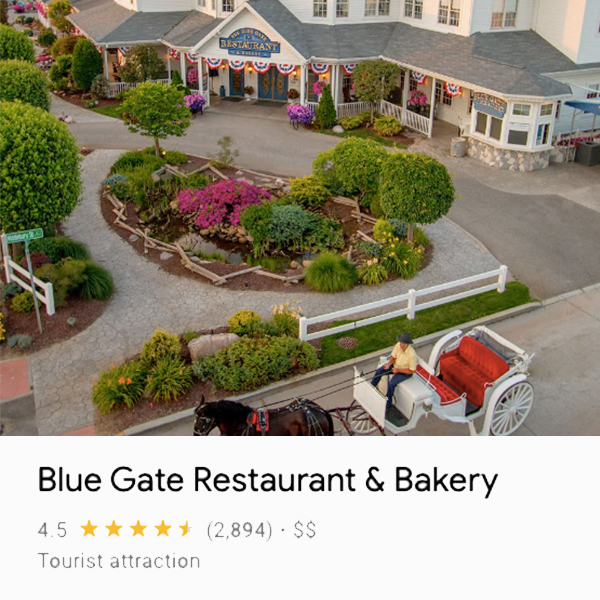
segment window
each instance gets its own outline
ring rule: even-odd
[[[514,104],[512,114],[515,116],[528,116],[530,115],[531,105],[525,104]]]
[[[416,91],[418,88],[418,84],[414,78],[409,76],[409,92]]]
[[[378,12],[379,16],[389,16],[390,12],[390,0],[379,0],[378,7]]]
[[[377,14],[377,0],[366,0],[365,3],[365,16],[376,16]]]
[[[468,114],[470,114],[472,113],[474,98],[474,92],[471,90],[470,89],[469,95]]]
[[[441,81],[436,81],[436,86],[435,99],[437,103],[441,102],[445,105],[450,106],[452,105],[452,96],[449,95],[446,90],[445,87]]]
[[[206,4],[205,0],[196,0],[196,4],[197,8],[205,8]]]
[[[313,16],[316,17],[323,17],[323,18],[327,17],[327,0],[314,0],[313,5]]]
[[[548,143],[549,134],[550,128],[550,124],[542,124],[538,126],[536,140],[536,145],[544,145]]]
[[[479,112],[478,111],[476,121],[476,131],[481,134],[486,135],[487,131],[487,127],[488,117],[485,113]]]
[[[508,144],[521,145],[525,146],[528,142],[528,131],[519,131],[510,129],[508,136]]]
[[[455,26],[459,26],[460,10],[460,0],[440,0],[438,15],[438,23],[448,25]]]
[[[540,116],[551,116],[553,112],[553,106],[552,102],[547,104],[543,104],[540,109]]]
[[[500,141],[502,133],[503,119],[491,116],[481,112],[477,112],[475,131],[487,137]]]
[[[234,10],[234,0],[222,0],[222,12],[233,12]]]
[[[502,123],[503,123],[502,119],[497,118],[492,116],[491,119],[489,137],[499,141],[501,137],[502,127]]]
[[[600,94],[600,83],[596,83],[594,84],[588,84],[587,87],[588,91],[586,97],[587,98],[598,98]]]
[[[492,29],[512,27],[516,27],[516,20],[518,4],[518,0],[494,0],[493,4],[491,26]]]
[[[409,18],[422,19],[423,7],[423,0],[405,0],[405,5],[404,16]]]
[[[349,17],[349,0],[336,0],[336,17]]]
[[[365,16],[389,16],[390,12],[390,0],[365,0]]]

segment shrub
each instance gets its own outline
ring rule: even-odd
[[[156,183],[151,175],[155,169],[150,165],[143,165],[143,166],[127,171],[127,183],[122,192],[127,198],[132,200],[143,209],[147,208],[148,193],[155,187]]]
[[[0,60],[22,60],[30,63],[34,63],[35,57],[33,42],[27,38],[24,34],[7,25],[0,25]]]
[[[44,73],[37,68],[31,63],[20,60],[2,60],[0,63],[0,94],[3,101],[13,101],[17,100],[48,111],[50,105],[50,101],[48,89],[49,85],[48,81]]]
[[[91,261],[85,261],[85,268],[82,274],[82,280],[77,289],[77,294],[83,299],[87,300],[91,299],[108,300],[112,295],[114,291],[114,283],[110,272],[98,264]]]
[[[229,136],[225,136],[218,140],[217,143],[221,150],[214,155],[211,155],[211,164],[219,168],[228,168],[232,166],[234,162],[238,157],[239,153],[237,149],[233,148],[233,139]]]
[[[73,55],[74,49],[78,41],[82,38],[80,36],[72,35],[57,39],[55,43],[51,46],[51,53],[52,57],[56,60],[60,56]]]
[[[71,258],[77,260],[88,260],[90,257],[89,252],[85,244],[74,240],[65,236],[50,237],[32,240],[29,245],[31,253],[40,252],[46,254],[52,263],[56,263],[62,259],[67,258]]]
[[[322,250],[343,249],[345,242],[342,227],[340,223],[333,219],[319,217],[318,221],[311,231],[307,240],[309,246],[317,250]]]
[[[66,19],[72,11],[72,6],[69,0],[53,0],[48,7],[48,17],[50,18],[52,25],[62,32],[67,33],[72,30],[72,24]]]
[[[271,225],[271,237],[278,249],[286,247],[291,248],[300,248],[304,247],[306,238],[315,230],[320,218],[295,204],[279,206],[273,206]]]
[[[152,172],[158,170],[165,164],[165,160],[153,154],[148,153],[144,151],[129,151],[120,156],[119,159],[111,166],[111,172],[112,174],[116,173],[125,174],[134,170],[139,167],[147,167]]]
[[[272,319],[274,327],[274,334],[280,336],[298,337],[299,329],[299,319],[301,315],[301,308],[298,306],[290,306],[290,302],[286,302],[281,305],[273,305],[272,308],[273,314]]]
[[[326,85],[319,100],[318,106],[315,112],[315,123],[319,129],[331,129],[335,124],[337,116],[335,107],[331,91],[331,85]]]
[[[340,182],[334,161],[335,148],[319,153],[312,166],[313,174],[317,179],[335,195],[345,196],[353,193],[356,190],[349,190]]]
[[[338,123],[346,130],[351,130],[356,129],[360,127],[365,123],[364,119],[360,116],[356,116],[354,117],[347,117],[338,119]]]
[[[390,218],[389,222],[392,226],[394,230],[393,233],[394,236],[400,239],[406,237],[408,226],[408,224],[398,219]]]
[[[380,196],[378,193],[373,195],[369,208],[373,217],[379,219],[385,217],[385,216],[381,207],[380,200]]]
[[[206,187],[209,183],[207,179],[203,174],[199,173],[194,173],[190,175],[185,179],[185,187],[189,189],[201,189]]]
[[[12,300],[11,306],[14,311],[20,313],[29,313],[33,311],[35,307],[34,303],[34,299],[32,293],[27,291],[25,291],[14,296]]]
[[[369,260],[367,260],[365,264],[360,267],[359,272],[360,282],[366,285],[378,285],[387,280],[389,276],[387,271],[382,263],[376,258]]]
[[[350,263],[347,259],[338,254],[330,253],[327,252],[322,254],[313,262],[308,267],[305,272],[305,283],[315,290],[321,292],[331,293],[348,290],[357,282],[358,278],[356,267]]]
[[[382,248],[380,244],[372,242],[368,242],[361,242],[357,245],[357,249],[363,253],[370,258],[379,258],[382,252]]]
[[[415,227],[413,233],[413,245],[418,246],[428,247],[431,243],[426,233],[419,227]]]
[[[6,299],[8,297],[12,297],[21,292],[22,288],[15,282],[10,282],[12,283],[5,284],[2,291],[2,299]]]
[[[91,84],[90,91],[95,97],[103,99],[108,98],[109,92],[109,87],[108,82],[105,76],[102,73],[95,76]]]
[[[315,348],[306,342],[286,336],[282,337],[249,337],[243,338],[212,356],[205,358],[195,370],[196,376],[210,377],[216,387],[232,391],[256,389],[296,372],[305,372],[319,367]]]
[[[151,339],[144,344],[140,358],[140,362],[149,368],[155,366],[161,359],[166,358],[173,360],[179,359],[181,350],[181,344],[179,336],[167,332],[163,330],[156,330]]]
[[[416,249],[409,243],[398,241],[393,241],[383,248],[382,258],[383,264],[388,273],[401,277],[406,280],[410,279],[416,275],[422,262],[424,255],[420,247]]]
[[[86,265],[85,261],[78,260],[74,260],[70,258],[61,259],[56,265],[48,264],[41,267],[35,272],[35,276],[44,281],[53,283],[53,289],[56,306],[65,306],[68,295],[76,294],[83,281],[83,275]]]
[[[242,336],[255,334],[258,330],[261,320],[261,316],[251,310],[243,310],[237,312],[228,319],[228,323],[231,332]]]
[[[93,389],[92,400],[102,414],[107,415],[114,407],[124,405],[131,409],[141,398],[146,384],[147,369],[137,360],[117,367],[113,367],[101,374]]]
[[[171,79],[171,86],[176,87],[180,89],[183,89],[183,81],[180,72],[176,70],[172,72]]]
[[[70,84],[71,60],[71,56],[66,55],[64,56],[58,56],[55,63],[51,67],[49,73],[49,77],[53,87],[55,90],[64,91],[68,91]]]
[[[106,179],[105,179],[102,185],[107,188],[108,188],[112,191],[113,188],[119,185],[124,184],[127,180],[127,176],[118,173],[111,175]]]
[[[262,203],[264,204],[253,205],[246,208],[241,214],[240,221],[243,226],[253,239],[254,255],[257,257],[264,253],[268,247],[271,236],[271,230],[273,207],[271,203]]]
[[[394,236],[395,232],[395,228],[388,220],[384,219],[378,219],[373,229],[373,237],[376,241],[381,242],[387,242],[389,238]]]
[[[66,124],[61,122],[53,115],[41,109],[26,104],[2,102],[0,106],[0,155],[2,159],[0,167],[0,229],[7,231],[16,231],[51,225],[69,216],[79,201],[81,192],[80,169],[81,156],[74,138]]]
[[[165,65],[158,55],[155,48],[150,45],[135,45],[125,55],[125,60],[118,72],[123,81],[133,83],[141,83],[151,79],[158,79],[162,77],[165,70]]]
[[[178,397],[186,392],[192,386],[192,376],[191,369],[181,359],[165,356],[156,362],[156,364],[149,370],[148,375],[146,389],[146,393],[156,401],[163,401],[168,402],[177,400]]]
[[[238,225],[240,221],[240,214],[249,206],[259,204],[270,198],[270,194],[261,188],[242,181],[232,180],[224,180],[208,186],[201,190],[184,190],[176,197],[180,213],[192,215],[195,223],[199,228],[204,228],[221,223],[228,222],[232,225]]]
[[[178,165],[187,163],[188,159],[187,155],[185,153],[176,151],[168,151],[162,155],[167,164],[174,165]]]
[[[46,28],[38,35],[37,42],[41,47],[50,47],[56,42],[57,38],[51,28]]]
[[[331,193],[315,176],[310,176],[302,178],[292,179],[290,181],[291,190],[288,196],[303,207],[310,209],[316,209],[320,207],[331,198]]]
[[[189,342],[198,337],[198,334],[194,331],[189,330],[191,331],[186,331],[183,336],[185,342],[189,344]]]
[[[392,116],[382,117],[375,119],[373,127],[374,132],[379,135],[385,137],[394,137],[400,135],[403,129],[401,123]]]
[[[42,252],[31,252],[30,257],[32,268],[34,272],[42,266],[46,264],[50,264],[52,262],[48,256]],[[28,269],[27,259],[25,255],[21,260],[20,264],[24,269]]]
[[[33,340],[32,336],[20,334],[15,334],[17,335],[10,336],[7,341],[7,345],[11,348],[17,347],[22,350],[27,350],[31,347]]]

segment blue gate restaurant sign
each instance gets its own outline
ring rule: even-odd
[[[482,112],[493,117],[502,119],[506,112],[507,102],[501,99],[486,93],[479,92],[475,92],[473,99],[473,106],[475,110]]]
[[[272,41],[262,32],[253,28],[242,28],[235,31],[227,38],[219,38],[219,48],[227,50],[230,55],[250,56],[267,58],[271,56],[271,53],[280,53],[280,42],[276,42]]]

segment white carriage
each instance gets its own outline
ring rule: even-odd
[[[382,378],[377,390],[356,368],[353,388],[354,400],[346,415],[346,421],[352,434],[365,435],[384,429],[395,435],[415,428],[421,417],[432,413],[442,420],[468,425],[471,435],[511,435],[523,424],[531,409],[534,397],[533,386],[527,381],[529,365],[533,356],[486,327],[479,326],[464,334],[459,330],[447,334],[436,343],[427,362],[420,358],[416,373],[396,387],[392,408],[386,410],[387,377]],[[481,430],[477,432],[474,421],[483,418]],[[388,358],[381,358],[380,365],[386,362]]]

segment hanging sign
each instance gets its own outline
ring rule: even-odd
[[[459,85],[445,81],[445,89],[448,94],[452,97],[454,97],[459,96],[461,92],[461,88]]]
[[[231,69],[235,71],[242,71],[246,65],[246,61],[238,60],[234,60],[230,59],[228,62]]]
[[[296,65],[290,64],[277,64],[276,66],[279,73],[286,76],[290,74],[296,69]]]
[[[426,75],[422,73],[413,71],[412,74],[413,79],[420,85],[424,84],[426,81]]]
[[[271,63],[268,62],[254,61],[253,60],[252,65],[256,72],[259,73],[263,74],[267,72],[268,72],[271,67]]]
[[[197,64],[199,61],[199,56],[194,54],[188,53],[185,54],[187,60],[192,64]]]
[[[322,63],[310,63],[310,69],[314,74],[318,75],[322,75],[328,72],[330,68],[331,65]]]
[[[231,55],[253,56],[260,57],[269,58],[272,53],[280,53],[280,42],[270,40],[267,35],[260,31],[253,28],[242,28],[235,31],[228,37],[219,39],[219,48],[226,50]]]
[[[180,52],[177,50],[173,48],[169,48],[168,53],[169,58],[176,60],[178,60],[180,57]]]
[[[217,69],[222,65],[223,61],[223,59],[210,58],[205,58],[206,63],[210,69],[216,70]]]
[[[507,105],[506,101],[486,93],[480,92],[475,92],[473,96],[473,108],[477,111],[500,119],[504,117]]]
[[[343,71],[344,71],[346,75],[351,76],[353,75],[355,68],[358,65],[355,63],[351,64],[348,64],[342,65]]]

